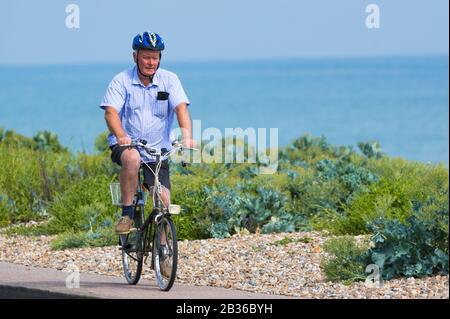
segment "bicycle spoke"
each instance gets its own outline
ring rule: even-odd
[[[163,217],[157,227],[154,245],[155,271],[158,284],[161,290],[168,291],[172,286],[176,277],[177,263],[177,244],[175,230],[173,223],[170,218]]]
[[[120,239],[122,248],[122,259],[124,271],[124,275],[126,279],[129,284],[137,284],[140,278],[142,270],[143,258],[143,254],[142,252],[144,244],[143,244],[145,237],[141,231],[137,230],[130,233],[126,235],[120,235]],[[136,207],[135,217],[134,219],[135,225],[138,229],[142,224],[142,219],[141,212],[143,212],[143,207]]]

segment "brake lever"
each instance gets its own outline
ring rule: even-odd
[[[144,146],[145,149],[149,154],[154,155],[161,155],[161,153],[157,150],[150,147]]]

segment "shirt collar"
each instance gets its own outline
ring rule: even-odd
[[[137,66],[134,66],[133,73],[132,84],[135,85],[139,85],[144,86],[140,80],[138,76],[138,73]],[[158,68],[153,78],[152,84],[149,86],[159,86],[160,82],[160,73]]]

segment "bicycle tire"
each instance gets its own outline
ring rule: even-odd
[[[130,285],[136,285],[140,279],[142,273],[144,254],[145,235],[143,232],[135,231],[125,235],[120,235],[119,238],[122,250],[122,263],[125,278]],[[142,205],[136,206],[134,221],[134,227],[138,229],[143,223],[144,213],[143,215],[144,209]]]
[[[176,231],[174,224],[170,217],[162,217],[155,229],[155,233],[153,247],[154,268],[158,285],[161,291],[169,291],[173,285],[176,277],[178,257],[178,251]],[[163,229],[166,229],[166,239],[167,247],[163,248],[161,244],[162,234]]]

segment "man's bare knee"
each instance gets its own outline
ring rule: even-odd
[[[127,149],[122,153],[121,158],[122,168],[123,168],[127,170],[136,170],[139,168],[140,164],[140,156],[137,150],[133,149]]]

